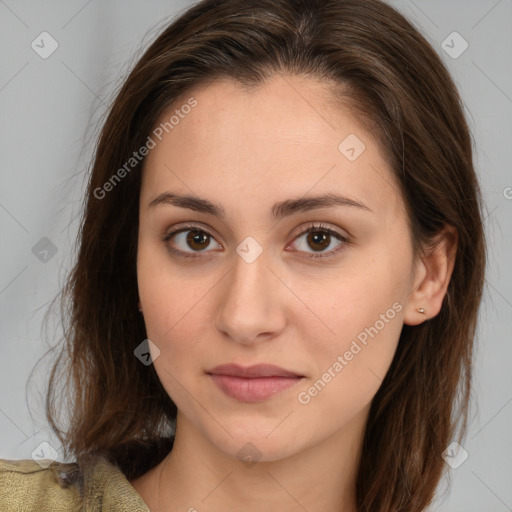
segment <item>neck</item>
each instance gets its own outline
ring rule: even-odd
[[[311,512],[355,512],[355,481],[368,407],[349,425],[318,444],[282,459],[270,461],[261,460],[252,464],[227,455],[215,446],[182,415],[178,414],[175,442],[172,450],[166,458],[152,470],[153,476],[151,499],[155,510],[160,512],[189,511],[211,512],[221,510],[228,512],[242,510],[246,512],[260,512],[264,510],[296,511],[302,509]]]

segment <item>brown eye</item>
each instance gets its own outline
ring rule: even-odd
[[[310,258],[320,258],[333,256],[350,242],[346,237],[330,228],[320,225],[310,225],[301,232],[296,238],[293,243],[298,245],[294,248],[300,252],[308,254]],[[213,249],[222,249],[222,247],[211,234],[206,231],[195,226],[185,227],[182,226],[166,234],[163,239],[170,253],[185,257],[199,257],[203,253],[209,253]]]
[[[210,237],[207,233],[201,231],[195,230],[189,230],[186,238],[186,242],[190,248],[200,251],[207,247],[208,247],[209,243]]]
[[[168,250],[173,254],[185,257],[196,257],[203,253],[211,252],[209,249],[221,248],[212,235],[206,231],[195,226],[186,227],[182,227],[165,234],[163,240],[166,245]]]
[[[315,251],[321,251],[328,247],[330,244],[331,239],[330,234],[323,231],[310,231],[307,237],[307,242],[309,246]]]
[[[299,234],[294,241],[295,248],[300,252],[303,252],[309,255],[309,258],[325,258],[333,256],[349,243],[348,239],[340,233],[323,225],[309,225]]]

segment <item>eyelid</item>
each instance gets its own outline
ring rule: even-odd
[[[297,234],[295,234],[291,243],[295,242],[298,238],[311,231],[317,230],[325,232],[333,236],[343,243],[336,249],[325,252],[313,253],[306,252],[307,256],[300,258],[307,259],[313,259],[328,258],[333,256],[339,252],[346,245],[350,243],[349,237],[341,233],[322,222],[314,222],[312,221],[302,226]],[[167,243],[172,237],[184,231],[195,230],[203,232],[212,238],[220,245],[216,238],[212,233],[209,228],[205,228],[203,225],[191,223],[183,223],[172,227],[172,231],[167,231],[164,235],[162,241],[166,243],[169,251],[179,256],[186,257],[204,257],[204,254],[213,251],[183,251],[172,248]]]
[[[164,235],[164,239],[167,239],[174,235],[178,234],[180,232],[190,230],[195,230],[199,231],[204,232],[213,238],[216,236],[212,234],[209,227],[204,227],[204,225],[191,223],[181,223],[173,226],[171,231],[167,231]]]
[[[204,257],[204,253],[212,252],[210,251],[183,251],[176,249],[172,247],[168,243],[171,237],[183,232],[195,230],[198,231],[203,232],[209,236],[216,241],[220,245],[216,238],[209,229],[204,227],[203,225],[191,223],[183,223],[173,226],[172,231],[166,231],[164,235],[162,240],[166,245],[168,250],[173,253],[181,257],[190,258]]]
[[[299,232],[295,235],[294,239],[310,231],[315,229],[319,231],[324,231],[334,235],[341,239],[348,239],[348,235],[346,236],[337,231],[333,228],[326,224],[322,222],[316,222],[312,221],[312,222],[307,223],[300,228]]]
[[[322,222],[309,222],[300,228],[299,233],[294,236],[292,243],[305,234],[311,231],[318,231],[325,232],[342,242],[338,248],[325,252],[319,252],[315,254],[314,252],[306,252],[307,256],[306,257],[298,256],[299,258],[313,260],[317,259],[334,257],[339,252],[343,249],[344,246],[350,244],[350,238],[334,229]],[[298,252],[304,252],[303,250]]]

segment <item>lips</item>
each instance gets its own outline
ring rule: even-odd
[[[250,378],[275,377],[304,377],[302,375],[289,371],[277,366],[269,364],[259,364],[248,367],[244,367],[234,364],[225,364],[217,366],[206,373],[217,375],[225,375],[237,377]]]
[[[251,403],[264,401],[274,396],[278,393],[290,388],[294,386],[304,378],[304,376],[284,369],[275,365],[263,364],[256,365],[249,367],[243,367],[233,364],[220,365],[207,372],[220,390],[229,397],[239,401]]]

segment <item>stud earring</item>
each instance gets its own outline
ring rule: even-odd
[[[141,303],[142,302],[138,301],[138,309],[141,313],[142,312],[142,308]]]
[[[422,314],[425,314],[425,312],[424,308],[417,308],[417,311]]]

